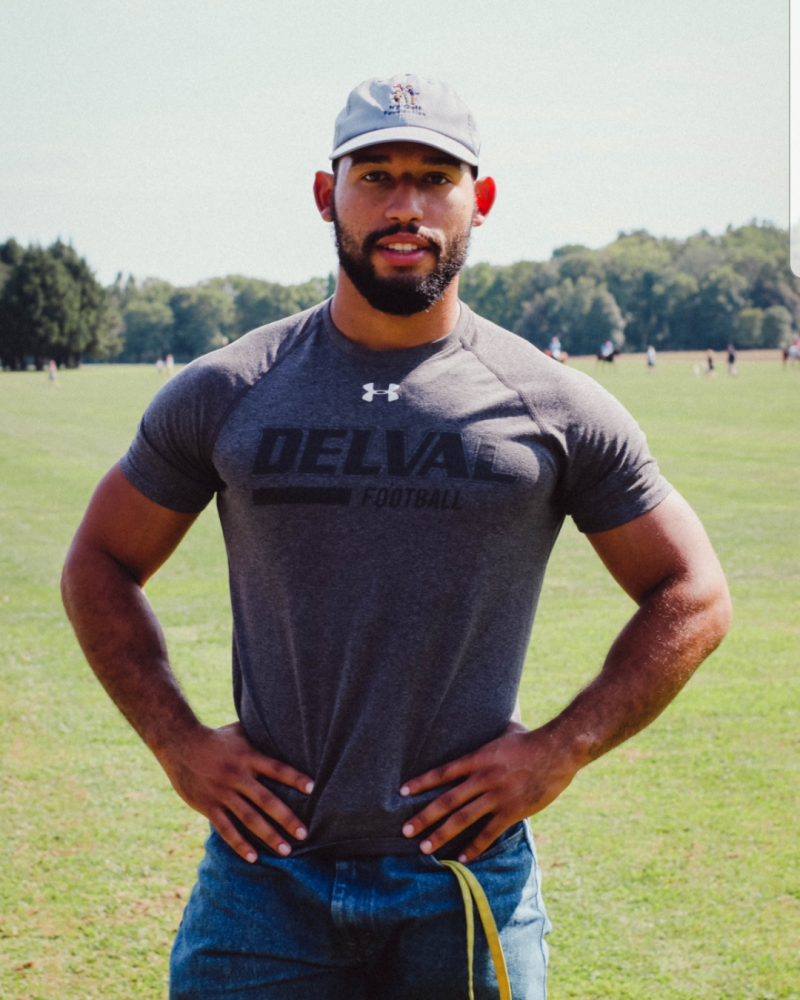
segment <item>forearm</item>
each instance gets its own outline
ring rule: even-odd
[[[178,793],[188,805],[208,818],[226,841],[242,858],[255,862],[257,854],[233,822],[233,817],[280,855],[289,855],[292,847],[266,816],[301,841],[307,833],[297,816],[261,782],[264,776],[309,795],[314,783],[309,776],[255,751],[239,722],[213,729],[202,725],[192,711],[170,669],[163,633],[143,590],[144,583],[167,560],[194,521],[196,514],[175,512],[151,502],[130,484],[118,466],[105,475],[94,495],[68,555],[61,583],[64,605],[89,664],[115,703],[157,758]]]
[[[648,513],[620,527],[591,536],[590,541],[613,576],[640,607],[613,644],[597,677],[552,721],[529,732],[512,719],[502,736],[469,754],[408,781],[400,790],[402,795],[415,795],[443,785],[453,785],[406,823],[402,832],[410,838],[442,822],[419,845],[424,854],[433,852],[485,815],[490,818],[459,860],[472,861],[514,822],[543,810],[563,792],[581,768],[650,724],[677,694],[703,659],[715,649],[726,633],[730,618],[730,601],[723,573],[700,522],[681,497],[673,493]]]
[[[553,720],[542,729],[557,745],[572,754],[577,771],[649,725],[675,697],[699,665],[722,641],[730,622],[730,601],[722,574],[700,585],[690,577],[666,581],[645,600],[612,645],[599,675]]]
[[[177,740],[200,725],[182,693],[169,665],[163,632],[142,588],[129,572],[109,555],[99,550],[73,546],[66,562],[62,579],[62,594],[66,610],[87,660],[113,701],[159,760]]]

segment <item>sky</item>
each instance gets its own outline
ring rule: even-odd
[[[0,0],[0,241],[12,236],[22,243],[70,240],[106,284],[120,271],[185,284],[234,273],[290,284],[328,273],[336,264],[330,231],[316,214],[311,191],[314,171],[327,168],[335,118],[353,87],[367,77],[409,72],[450,82],[474,112],[482,140],[481,173],[495,176],[499,196],[492,216],[474,237],[469,261],[542,260],[566,242],[601,247],[622,231],[642,230],[682,238],[702,229],[717,233],[755,218],[789,226],[789,0],[675,0],[663,5],[634,0],[441,0],[437,4],[287,0]]]

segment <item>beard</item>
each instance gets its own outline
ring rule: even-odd
[[[426,236],[430,251],[435,255],[434,269],[424,276],[406,275],[379,277],[370,257],[378,241],[384,238],[402,233],[417,234],[420,227],[412,223],[406,225],[398,224],[371,233],[359,243],[358,238],[346,230],[336,214],[335,205],[331,202],[330,209],[334,227],[335,243],[340,265],[357,290],[374,309],[391,315],[410,316],[428,309],[440,300],[446,289],[463,267],[468,255],[471,227],[464,233],[456,235],[445,246]]]

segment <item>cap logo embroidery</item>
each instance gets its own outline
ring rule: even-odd
[[[418,103],[419,91],[410,84],[393,84],[390,107],[384,110],[384,115],[402,115],[413,114],[427,116]]]

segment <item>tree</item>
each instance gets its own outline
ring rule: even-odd
[[[232,291],[234,312],[230,334],[234,339],[253,329],[312,307],[327,298],[335,287],[335,280],[313,279],[303,284],[286,286],[241,276],[229,276],[225,281]]]
[[[601,343],[610,338],[619,350],[625,343],[624,329],[625,322],[616,300],[604,283],[597,284],[593,278],[583,276],[574,281],[569,277],[536,296],[524,306],[523,314],[514,331],[542,348],[546,347],[551,337],[557,336],[565,350],[572,354],[595,354]]]
[[[555,268],[529,261],[520,261],[513,265],[497,266],[481,263],[465,268],[461,273],[459,285],[459,295],[474,311],[505,329],[513,330],[523,315],[524,303],[554,283]]]
[[[161,301],[144,298],[136,298],[126,308],[124,314],[124,348],[122,356],[123,360],[150,364],[170,352],[174,321],[174,315],[169,305]]]
[[[589,248],[581,244],[566,244],[557,248],[552,251],[552,257],[555,258],[564,257],[575,253],[579,253],[590,250]]]
[[[19,371],[25,367],[27,357],[32,356],[37,369],[41,369],[48,358],[71,367],[79,365],[83,353],[98,357],[113,355],[119,345],[116,336],[120,319],[85,261],[72,248],[58,241],[46,250],[33,245],[24,251],[11,249],[12,261],[0,295],[0,357],[3,365]]]
[[[230,297],[220,289],[197,286],[177,290],[170,299],[169,306],[174,316],[174,323],[171,340],[171,349],[177,361],[188,361],[223,345],[223,329],[230,324],[234,316],[234,308]]]
[[[757,308],[747,308],[740,311],[736,317],[733,324],[735,346],[745,349],[760,346],[762,333],[762,327],[764,314],[762,310]]]
[[[764,313],[761,329],[761,346],[768,348],[787,347],[791,343],[793,335],[792,322],[792,316],[788,309],[780,305],[770,306]]]
[[[558,266],[558,276],[561,281],[569,278],[575,281],[582,277],[587,277],[601,283],[605,277],[605,270],[603,262],[597,253],[590,251],[583,252],[574,252],[563,257]]]
[[[0,292],[14,267],[16,267],[24,252],[18,243],[12,238],[5,243],[0,245]]]
[[[733,337],[734,329],[734,319],[741,309],[748,305],[743,295],[747,281],[728,264],[713,271],[700,283],[695,320],[695,346],[700,346],[704,339],[706,349],[723,350]]]
[[[585,354],[595,350],[606,340],[610,340],[617,350],[621,350],[625,343],[625,321],[614,297],[602,284],[593,298],[586,314],[583,329],[583,345]],[[596,345],[593,349],[589,344]]]
[[[41,370],[48,356],[62,353],[73,337],[79,325],[80,291],[64,264],[39,247],[29,247],[22,255],[5,282],[0,299],[0,352],[4,366],[17,370],[24,369],[27,356],[32,355],[37,369]]]
[[[537,292],[531,300],[522,304],[522,313],[512,331],[527,340],[531,343],[543,349],[550,340],[552,333],[552,325],[550,321],[550,301],[546,299],[544,294]]]
[[[655,283],[652,288],[653,303],[651,317],[653,335],[650,342],[658,344],[661,349],[683,349],[692,345],[699,287],[696,279],[693,275],[678,271]]]
[[[124,344],[120,359],[125,362],[150,363],[167,354],[171,350],[174,322],[174,315],[168,303],[177,290],[169,283],[155,279],[147,279],[139,283],[131,276],[123,283],[121,273],[109,291],[109,295],[117,305],[122,316]]]
[[[59,240],[49,248],[49,253],[65,267],[79,291],[80,301],[75,324],[57,345],[53,345],[51,354],[57,362],[64,362],[71,367],[77,366],[83,354],[99,359],[117,356],[121,349],[121,319],[117,310],[113,308],[103,288],[97,281],[87,262],[70,246],[64,244]]]

